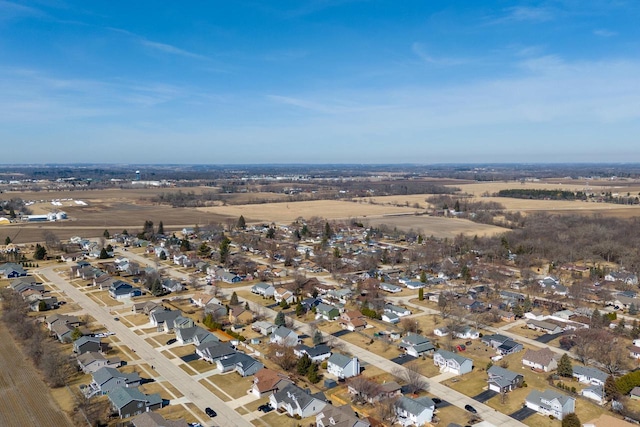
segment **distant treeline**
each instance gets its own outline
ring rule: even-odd
[[[571,191],[561,190],[528,189],[527,189],[505,189],[495,193],[495,196],[500,197],[507,197],[524,199],[547,200],[586,200],[587,198],[586,193],[579,191],[575,192]]]

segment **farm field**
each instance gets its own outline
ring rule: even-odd
[[[21,351],[16,345],[3,325],[0,329],[0,366],[4,367],[0,372],[0,394],[3,404],[3,408],[0,412],[0,425],[9,427],[29,426],[27,425],[40,426],[48,425],[57,426],[72,426],[71,422],[55,403],[48,388],[40,378],[38,373],[24,358]],[[6,369],[9,365],[12,369]]]
[[[426,216],[406,215],[380,218],[367,219],[363,222],[370,226],[378,226],[383,224],[392,227],[407,231],[413,230],[427,236],[433,236],[437,238],[451,238],[461,234],[467,235],[490,236],[503,233],[509,231],[508,229],[491,225],[477,223],[469,220],[457,218],[432,217]]]
[[[220,216],[237,218],[242,214],[248,222],[274,222],[284,224],[293,222],[300,217],[307,219],[313,217],[333,219],[361,218],[371,216],[378,216],[413,213],[417,210],[409,207],[396,207],[372,205],[367,203],[356,203],[347,201],[319,200],[317,201],[289,202],[244,205],[237,205],[196,208],[199,212],[211,213]]]

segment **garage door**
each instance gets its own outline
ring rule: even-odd
[[[489,389],[494,391],[500,393],[500,387],[498,385],[494,384],[489,384]]]

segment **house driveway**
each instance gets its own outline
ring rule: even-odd
[[[510,417],[519,421],[522,421],[534,414],[536,414],[536,411],[532,409],[527,407],[524,407],[509,415]]]
[[[473,397],[476,401],[483,403],[487,401],[498,394],[499,393],[493,390],[486,390]]]

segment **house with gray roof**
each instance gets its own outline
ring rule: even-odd
[[[258,321],[253,323],[252,322],[251,329],[259,333],[264,336],[267,336],[271,334],[276,328],[276,326],[272,323],[264,321]]]
[[[562,332],[563,329],[561,327],[554,323],[532,319],[526,322],[526,326],[530,329],[536,330],[544,332],[548,334],[556,334]]]
[[[512,339],[508,339],[499,346],[496,349],[499,354],[503,355],[507,355],[515,353],[523,350],[523,345]]]
[[[415,357],[419,357],[426,354],[432,354],[435,350],[434,346],[429,339],[420,335],[413,333],[409,333],[404,337],[402,339],[399,348],[405,351],[405,353],[411,356]]]
[[[397,417],[397,422],[403,426],[422,426],[432,421],[433,416],[435,409],[435,403],[429,397],[411,398],[403,396],[398,399],[395,406]]]
[[[0,265],[0,274],[5,278],[13,278],[17,277],[26,276],[27,274],[26,270],[20,265],[15,263],[5,263]]]
[[[327,372],[341,379],[349,378],[360,374],[360,364],[358,358],[354,356],[353,358],[337,353],[333,353],[327,360]]]
[[[297,416],[304,418],[316,415],[327,406],[326,399],[322,393],[312,395],[307,391],[291,383],[271,395],[269,399],[270,405],[277,410],[284,410],[289,416],[293,417]]]
[[[487,371],[488,379],[488,388],[499,393],[505,393],[522,386],[524,379],[523,375],[511,371],[496,365],[492,365]]]
[[[210,341],[219,341],[219,339],[214,335],[200,326],[190,326],[192,327],[180,328],[175,329],[176,338],[177,342],[183,345],[194,343],[196,340],[200,344]]]
[[[551,415],[560,420],[562,420],[567,414],[575,412],[575,399],[560,393],[554,390],[548,389],[542,392],[533,389],[530,394],[525,399],[525,406],[545,416]]]
[[[441,372],[451,372],[455,374],[460,375],[471,372],[473,368],[473,360],[452,352],[440,349],[435,352],[433,359],[435,365],[439,367]]]
[[[149,318],[151,325],[157,327],[159,331],[165,330],[165,323],[169,323],[169,330],[173,330],[174,321],[179,317],[182,317],[182,312],[179,310],[156,310],[150,313]]]
[[[78,354],[82,354],[88,352],[99,352],[103,351],[103,345],[100,338],[87,336],[82,336],[73,342],[73,351]]]
[[[119,358],[112,358],[108,359],[100,353],[96,352],[86,352],[77,356],[77,361],[80,368],[84,373],[93,373],[103,367],[116,368],[120,367],[122,363]]]
[[[388,323],[395,324],[400,322],[400,317],[396,314],[393,312],[383,312],[381,315],[381,320]]]
[[[609,375],[606,373],[598,369],[593,367],[583,366],[573,366],[573,377],[577,379],[581,383],[589,384],[593,385],[604,386],[604,384]]]
[[[579,393],[584,397],[590,399],[594,401],[600,405],[603,405],[606,401],[604,390],[604,386],[600,385],[592,385],[585,388]]]
[[[225,357],[229,357],[236,353],[235,348],[231,344],[227,342],[222,342],[210,341],[197,346],[196,349],[196,354],[201,358],[211,363],[214,363],[218,360]]]
[[[272,333],[270,338],[270,342],[273,343],[284,345],[292,347],[298,344],[298,334],[292,330],[286,327],[281,325],[276,328]]]
[[[301,344],[294,348],[294,354],[298,357],[303,357],[305,354],[308,355],[312,362],[319,363],[329,358],[332,354],[331,349],[327,344],[321,344],[314,347],[309,347],[305,345]]]
[[[327,304],[323,303],[319,303],[316,307],[316,319],[322,318],[322,319],[330,321],[334,320],[340,316],[340,313],[337,307]]]
[[[152,412],[146,412],[134,417],[131,421],[132,427],[190,427],[186,420],[182,419],[176,420],[168,420],[158,413]]]
[[[58,322],[54,323],[51,328],[52,335],[54,335],[59,341],[63,343],[67,343],[72,342],[72,335],[74,328],[69,324]]]
[[[255,294],[261,295],[264,297],[270,297],[274,296],[275,287],[271,284],[269,283],[261,282],[256,284],[251,288],[251,292]]]
[[[402,317],[407,316],[411,314],[410,310],[406,308],[391,304],[385,304],[384,308],[384,312],[393,313],[397,315],[398,317]]]
[[[235,371],[243,377],[253,375],[265,366],[262,363],[254,358],[244,353],[237,352],[229,357],[218,359],[216,362],[217,367],[222,373],[226,372]]]
[[[120,418],[126,418],[140,414],[144,412],[161,408],[163,404],[163,401],[159,394],[144,395],[137,387],[130,388],[124,387],[117,387],[109,393],[108,397],[114,410],[118,412]]]
[[[352,408],[350,404],[346,404],[342,406],[336,406],[329,404],[323,408],[323,410],[316,415],[316,427],[370,427],[370,422],[365,418],[360,418]]]
[[[530,349],[525,352],[522,361],[523,365],[531,367],[532,369],[547,372],[557,369],[557,355],[547,347],[537,351]]]
[[[107,367],[103,367],[92,373],[92,381],[89,386],[85,389],[85,394],[88,397],[98,394],[108,394],[116,388],[121,387],[138,387],[141,379],[137,372],[127,373],[123,373],[113,368]]]

